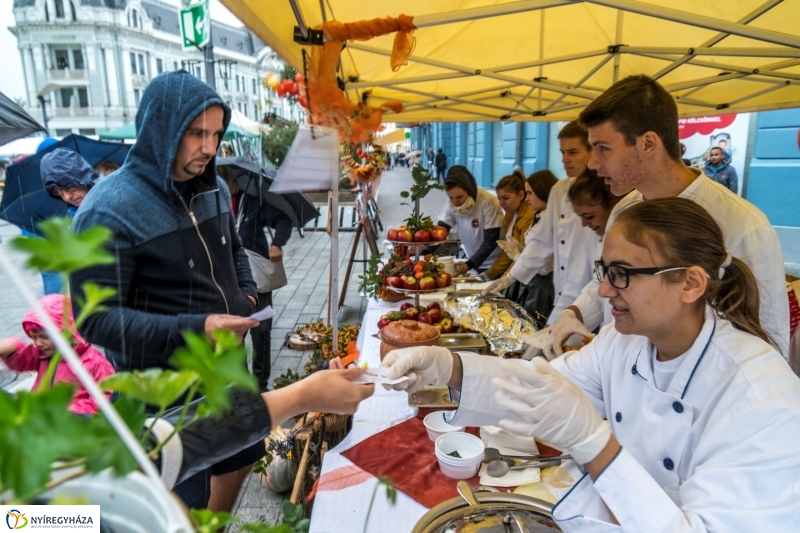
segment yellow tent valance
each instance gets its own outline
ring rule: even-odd
[[[405,106],[401,114],[385,113],[385,122],[571,120],[593,99],[616,80],[634,74],[646,74],[658,79],[675,97],[682,117],[800,107],[800,0],[647,0],[598,0],[587,2],[564,0],[472,0],[440,2],[412,0],[401,2],[350,0],[294,0],[308,28],[333,19],[345,22],[404,14],[414,17],[416,47],[407,65],[393,72],[389,59],[394,38],[388,35],[365,42],[348,42],[341,54],[340,77],[346,81],[347,98],[356,103],[363,91],[371,90],[371,106],[398,99]],[[221,0],[249,28],[295,68],[302,69],[302,47],[293,41],[293,30],[297,22],[289,0]]]

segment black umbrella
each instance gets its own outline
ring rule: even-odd
[[[132,145],[126,144],[97,141],[81,136],[72,134],[36,154],[8,167],[6,171],[5,189],[0,206],[0,218],[29,231],[36,233],[38,222],[57,216],[66,216],[67,203],[49,196],[42,185],[40,171],[40,163],[43,156],[59,147],[78,152],[92,167],[103,161],[109,161],[122,165]]]
[[[45,131],[44,128],[20,107],[0,91],[0,145],[3,145],[11,141],[31,134],[40,131]]]
[[[248,194],[260,197],[265,202],[283,211],[291,218],[294,227],[301,228],[321,214],[306,195],[299,191],[286,193],[275,193],[268,191],[275,178],[275,172],[262,167],[257,163],[241,156],[226,158],[217,158],[216,167],[227,167],[232,171],[241,189]]]

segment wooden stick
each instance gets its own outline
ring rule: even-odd
[[[300,462],[294,484],[290,500],[292,504],[297,505],[303,485],[310,453],[309,450],[311,439],[311,435],[309,435],[304,446],[303,455]]]

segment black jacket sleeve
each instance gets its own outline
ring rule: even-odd
[[[292,228],[292,223],[291,219],[285,212],[270,205],[264,205],[261,210],[263,215],[262,222],[262,226],[268,226],[274,229],[275,233],[271,244],[281,248],[287,243],[291,236]]]
[[[91,314],[79,329],[80,334],[90,342],[119,353],[135,354],[145,367],[155,366],[166,367],[168,359],[177,347],[186,345],[180,331],[189,330],[200,333],[204,331],[206,315],[188,314],[169,315],[150,313],[126,307],[126,300],[136,268],[135,252],[130,249],[121,249],[112,242],[109,249],[116,259],[116,264],[94,266],[74,272],[70,276],[73,312],[78,317],[85,298],[83,283],[93,283],[103,288],[112,288],[115,292],[114,296],[102,302],[106,310]],[[91,223],[103,225],[103,220],[96,220]]]
[[[164,454],[160,456],[157,465],[161,471],[172,467],[171,461],[182,460],[176,484],[201,471],[265,439],[272,429],[271,418],[263,397],[259,394],[234,388],[231,392],[231,408],[219,416],[198,418],[183,428],[178,434],[183,452],[182,459]],[[179,418],[182,406],[177,406],[167,411],[162,419],[174,426]],[[191,420],[195,417],[199,399],[189,405],[186,420]]]
[[[253,278],[248,258],[240,237],[236,231],[236,226],[232,215],[228,216],[230,228],[231,244],[238,285],[241,291],[245,294],[253,296],[257,299],[257,293],[256,284]]]
[[[500,232],[501,228],[493,228],[489,229],[484,229],[483,233],[484,239],[480,247],[466,262],[470,268],[479,268],[495,249],[497,246],[497,242],[500,236]]]

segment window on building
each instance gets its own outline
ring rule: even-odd
[[[73,53],[73,64],[75,69],[80,70],[85,69],[85,65],[83,56],[81,50],[76,49],[72,51]]]
[[[88,93],[86,88],[77,88],[78,96],[79,107],[84,108],[89,107],[88,97]]]
[[[61,19],[65,18],[65,12],[64,7],[63,0],[55,0],[56,18],[60,18]]]
[[[141,97],[141,93],[139,89],[134,89],[133,94],[134,92],[134,100],[135,106],[138,110],[138,108],[140,104]]]
[[[78,18],[75,14],[75,2],[70,2],[69,5],[69,9],[72,14],[72,21],[75,22],[79,19]]]
[[[139,73],[141,75],[146,75],[144,56],[143,54],[138,54],[137,57],[138,57]]]
[[[94,128],[80,128],[79,130],[79,134],[82,135],[95,135],[96,133],[96,129]]]
[[[197,78],[202,79],[201,71],[201,67],[200,66],[196,66],[195,69],[195,74]]]
[[[130,55],[131,73],[135,75],[137,72],[136,56],[134,53],[130,53]]]
[[[179,70],[179,65],[177,61],[173,61],[173,70],[175,71]]]
[[[238,93],[240,90],[240,79],[238,75],[236,77],[236,89]]]
[[[252,93],[253,95],[257,95],[257,82],[255,78],[254,78],[250,81],[252,81]]]
[[[138,14],[136,10],[131,10],[132,25],[135,29],[139,27]]]
[[[70,107],[72,104],[72,87],[66,89],[58,89],[61,97],[61,107]]]
[[[69,50],[55,50],[56,68],[59,70],[69,69]]]
[[[243,106],[243,113],[246,117],[248,114],[248,104],[245,103]]]
[[[48,7],[47,2],[44,3],[45,7],[45,17],[46,21],[50,21],[49,11]]]
[[[156,66],[157,74],[161,74],[163,71],[163,60],[159,58],[157,58],[156,61]]]
[[[64,137],[69,135],[73,133],[71,129],[56,129],[55,132],[56,137]]]

